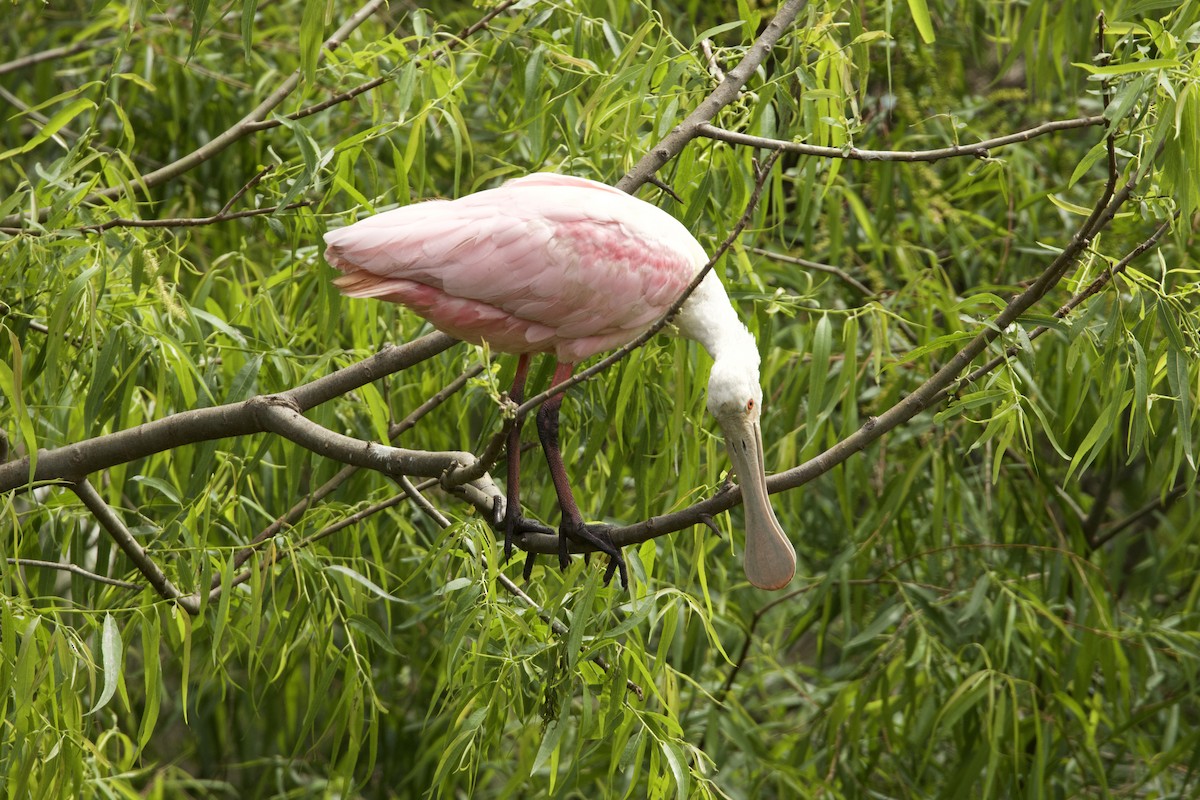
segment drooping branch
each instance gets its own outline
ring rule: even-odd
[[[341,462],[395,476],[413,475],[423,477],[438,477],[457,466],[466,466],[474,463],[475,457],[467,452],[411,450],[353,438],[328,429],[304,417],[297,406],[283,395],[258,396],[246,402],[261,430],[275,433],[315,453]]]
[[[868,299],[877,298],[877,293],[845,271],[838,267],[757,247],[747,247],[748,251],[782,263],[792,264],[807,269],[832,275],[848,285]]]
[[[115,228],[178,228],[207,226],[240,219],[268,215],[310,206],[313,202],[308,200],[290,203],[284,206],[273,206],[230,212],[222,212],[205,217],[164,218],[154,219],[113,218],[103,223],[66,229],[92,233],[98,233]],[[0,233],[13,234],[24,234],[38,236],[44,235],[45,231],[23,228],[0,227]]]
[[[19,70],[47,61],[69,56],[92,49],[100,49],[116,41],[116,37],[97,40],[85,40],[69,45],[43,50],[9,61],[0,64],[0,75]]]

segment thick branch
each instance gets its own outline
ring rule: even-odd
[[[333,431],[309,420],[283,395],[256,397],[246,402],[262,430],[275,433],[320,455],[362,468],[370,469],[394,476],[413,475],[423,477],[438,477],[457,466],[469,466],[475,462],[475,457],[467,452],[411,450],[353,438]]]
[[[244,402],[182,412],[132,428],[57,448],[39,450],[35,472],[30,475],[30,459],[26,457],[0,465],[0,491],[10,491],[38,481],[65,480],[74,482],[93,472],[188,444],[261,432],[265,429],[254,408],[262,399],[252,398]],[[279,394],[301,412],[382,377],[409,367],[441,352],[457,342],[443,333],[433,333],[405,345],[387,347],[376,355],[317,380]]]

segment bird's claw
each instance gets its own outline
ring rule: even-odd
[[[628,578],[626,565],[620,550],[613,542],[611,535],[612,526],[601,524],[574,523],[565,519],[559,531],[559,567],[564,570],[569,566],[570,560],[568,549],[570,541],[590,546],[609,556],[610,560],[605,572],[604,582],[607,586],[615,572],[619,571],[622,587],[628,589]]]
[[[554,535],[555,530],[537,521],[523,516],[517,510],[505,514],[502,524],[504,533],[504,561],[511,559],[515,542],[527,534],[535,533],[539,534]]]
[[[591,547],[610,556],[604,578],[605,586],[609,583],[615,573],[619,571],[622,587],[628,589],[628,578],[626,566],[619,547],[613,544],[610,532],[613,527],[602,523],[590,524],[581,523],[574,525],[566,520],[558,531],[536,520],[525,517],[515,510],[506,509],[503,517],[494,521],[494,526],[504,530],[504,563],[512,558],[515,543],[527,534],[540,534],[553,535],[557,533],[559,544],[559,566],[564,570],[569,566],[570,560],[568,549],[571,541]],[[528,550],[523,570],[523,578],[528,581],[531,577],[537,554]]]

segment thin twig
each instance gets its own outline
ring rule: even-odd
[[[1111,524],[1104,532],[1088,542],[1089,547],[1093,550],[1100,548],[1129,528],[1151,515],[1165,511],[1192,488],[1189,484],[1183,483],[1175,487],[1164,496],[1145,505],[1126,517]]]
[[[141,590],[144,585],[112,578],[89,571],[73,563],[54,562],[36,559],[18,558],[9,558],[5,558],[8,564],[20,567],[33,567],[68,572],[98,583],[133,590]]]
[[[1072,119],[1052,121],[1018,132],[972,144],[925,150],[902,151],[861,149],[853,147],[836,148],[762,137],[731,131],[706,123],[699,126],[698,135],[732,144],[819,157],[867,161],[929,162],[958,157],[987,158],[990,150],[1029,140],[1052,132],[1108,124],[1103,114]]]
[[[92,233],[97,233],[114,228],[157,228],[198,227],[245,218],[272,214],[282,211],[287,211],[312,205],[312,201],[305,200],[291,203],[281,207],[275,206],[214,214],[207,217],[191,218],[170,218],[146,220],[142,219],[117,218],[93,225],[79,226],[76,230]]]
[[[267,165],[261,169],[240,189],[233,195],[221,209],[216,216],[219,217],[228,213],[233,206],[249,191],[255,187],[266,175],[273,171],[275,165]]]
[[[42,62],[72,55],[91,49],[99,49],[118,40],[116,37],[93,41],[84,41],[69,45],[44,50],[0,64],[0,75],[26,68]]]
[[[705,38],[700,41],[699,46],[709,72],[712,77],[719,83],[725,80],[726,74],[717,62],[713,49],[713,45],[711,39]]]
[[[874,299],[878,297],[877,293],[840,268],[830,265],[757,247],[752,246],[745,248],[750,252],[761,255],[776,261],[795,265],[832,275],[845,283],[869,299]]]

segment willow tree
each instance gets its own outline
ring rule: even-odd
[[[396,4],[242,3],[14,5],[3,30],[0,142],[0,494],[6,562],[0,585],[0,738],[7,796],[829,796],[946,797],[1189,796],[1197,792],[1198,566],[1196,288],[1192,227],[1200,202],[1200,3],[788,2],[535,2]],[[703,399],[707,355],[668,335],[655,336],[570,389],[565,449],[585,516],[611,523],[631,569],[630,589],[603,585],[603,558],[555,569],[503,562],[494,522],[513,363],[450,339],[394,305],[340,298],[321,254],[322,233],[368,213],[430,197],[455,197],[539,169],[605,180],[671,212],[703,241],[759,343],[767,392],[763,420],[773,503],[801,558],[799,576],[777,595],[754,590],[741,577],[740,499]],[[555,492],[531,453],[522,490],[527,514],[555,526]],[[526,540],[532,551],[553,552],[549,535]]]

